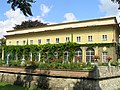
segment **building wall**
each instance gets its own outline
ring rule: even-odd
[[[28,44],[30,44],[30,40],[33,40],[33,44],[38,44],[38,39],[41,39],[41,44],[46,44],[46,39],[50,39],[50,43],[53,44],[57,43],[56,42],[56,38],[59,38],[60,43],[65,43],[66,41],[66,37],[70,37],[70,42],[73,36],[73,42],[76,42],[80,44],[84,44],[99,43],[113,43],[113,40],[116,40],[113,33],[114,33],[113,31],[113,27],[111,26],[102,26],[100,27],[94,27],[84,28],[70,29],[66,29],[62,30],[54,31],[51,30],[51,31],[36,33],[30,33],[21,35],[17,35],[9,36],[8,35],[6,44],[9,45],[10,45],[9,43],[11,40],[11,45],[16,45],[16,41],[19,41],[19,45],[23,45],[23,40],[26,40],[26,43],[28,39]],[[107,41],[103,41],[102,39],[102,35],[107,35]],[[93,40],[92,41],[88,41],[88,36],[92,36],[93,38]],[[81,41],[79,42],[77,42],[77,36],[80,36],[81,37]]]

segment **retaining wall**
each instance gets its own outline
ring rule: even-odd
[[[100,67],[95,67],[93,71],[69,71],[51,70],[44,70],[36,69],[36,70],[20,68],[12,68],[0,67],[0,81],[3,82],[9,82],[9,83],[21,85],[27,87],[38,87],[43,88],[49,90],[49,89],[52,90],[114,90],[120,88],[120,67],[116,67],[112,66],[113,67],[102,66],[98,66]]]

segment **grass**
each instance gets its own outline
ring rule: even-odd
[[[39,89],[28,88],[15,85],[10,85],[12,84],[0,82],[0,90],[37,90]],[[40,88],[39,90],[41,90]]]

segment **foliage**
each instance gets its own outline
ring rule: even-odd
[[[25,16],[29,16],[28,15],[32,16],[31,8],[31,4],[36,2],[33,0],[7,0],[7,3],[12,5],[11,6],[11,7],[14,11],[17,7],[18,8],[22,11]]]
[[[41,89],[28,88],[15,85],[12,85],[8,83],[2,82],[0,82],[0,90],[43,90]]]
[[[85,70],[83,69],[87,70],[85,69],[91,69],[89,70],[93,69],[93,66],[91,64],[79,63],[66,63],[68,62],[62,63],[57,63],[53,62],[51,63],[40,63],[38,68],[43,69],[51,69],[64,70],[76,70],[74,71],[81,70]]]
[[[119,4],[119,8],[117,9],[120,9],[120,0],[111,0],[112,2],[117,3]]]
[[[115,61],[111,62],[112,67],[113,66],[117,66],[120,65],[120,63],[118,61]]]
[[[51,58],[52,58],[56,57],[54,55],[56,51],[58,54],[58,58],[59,60],[63,60],[64,55],[64,51],[66,51],[66,49],[69,53],[69,58],[68,56],[70,63],[72,60],[75,52],[74,48],[79,47],[80,47],[80,45],[75,43],[67,43],[63,44],[53,44],[37,45],[33,45],[17,46],[5,46],[4,48],[6,56],[7,58],[7,54],[10,54],[8,53],[12,54],[11,56],[13,55],[12,61],[13,60],[15,60],[15,56],[14,55],[16,55],[17,52],[18,60],[21,60],[22,58],[23,53],[25,56],[25,60],[29,60],[30,52],[32,52],[32,60],[35,61],[36,59],[37,52],[40,52],[41,56],[41,61],[44,61],[46,57],[45,54],[45,52],[48,52],[48,60],[47,58],[46,62],[49,62]]]
[[[47,26],[47,24],[45,24],[37,20],[33,21],[29,20],[28,21],[24,21],[20,24],[22,25],[14,25],[16,26],[12,28],[16,29],[14,30],[23,29],[34,27],[43,26]]]
[[[64,60],[64,52],[67,51],[68,51],[69,55],[68,58],[69,62],[73,62],[73,56],[74,58],[76,48],[80,47],[83,46],[81,47],[86,47],[86,45],[84,46],[83,44],[79,44],[71,42],[66,43],[52,44],[36,45],[27,45],[19,46],[21,45],[11,46],[13,45],[8,46],[4,46],[5,56],[5,64],[6,62],[8,53],[9,55],[10,53],[9,61],[14,60],[16,60],[16,55],[19,61],[20,60],[22,59],[22,55],[26,56],[25,57],[25,62],[28,63],[26,62],[30,60],[30,51],[32,54],[32,61],[36,61],[37,59],[36,60],[37,56],[38,51],[39,52],[41,57],[40,58],[41,60],[39,61],[49,63],[54,62],[54,63],[58,62],[62,63]],[[58,53],[58,57],[56,59],[55,55],[55,51],[56,52]],[[88,44],[88,48],[90,45],[91,48],[92,43],[91,45]],[[47,53],[48,55],[45,54]],[[109,45],[111,45],[110,43]]]
[[[26,64],[26,68],[30,69],[34,69],[38,68],[39,64],[39,62],[33,61],[28,61]]]
[[[6,44],[6,39],[5,38],[1,38],[0,41],[1,46],[7,45]]]
[[[20,65],[21,61],[19,60],[11,60],[10,64],[8,65],[13,66],[20,67]]]

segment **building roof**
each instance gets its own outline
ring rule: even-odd
[[[101,26],[116,25],[117,24],[118,25],[117,21],[115,17],[110,17],[106,18],[101,18],[97,19],[85,20],[81,21],[71,22],[63,23],[50,25],[42,27],[29,28],[27,29],[13,30],[7,31],[7,34],[3,36],[7,36],[19,34],[23,34],[37,32],[41,32],[53,30],[62,30],[72,28],[81,28],[86,27]]]

